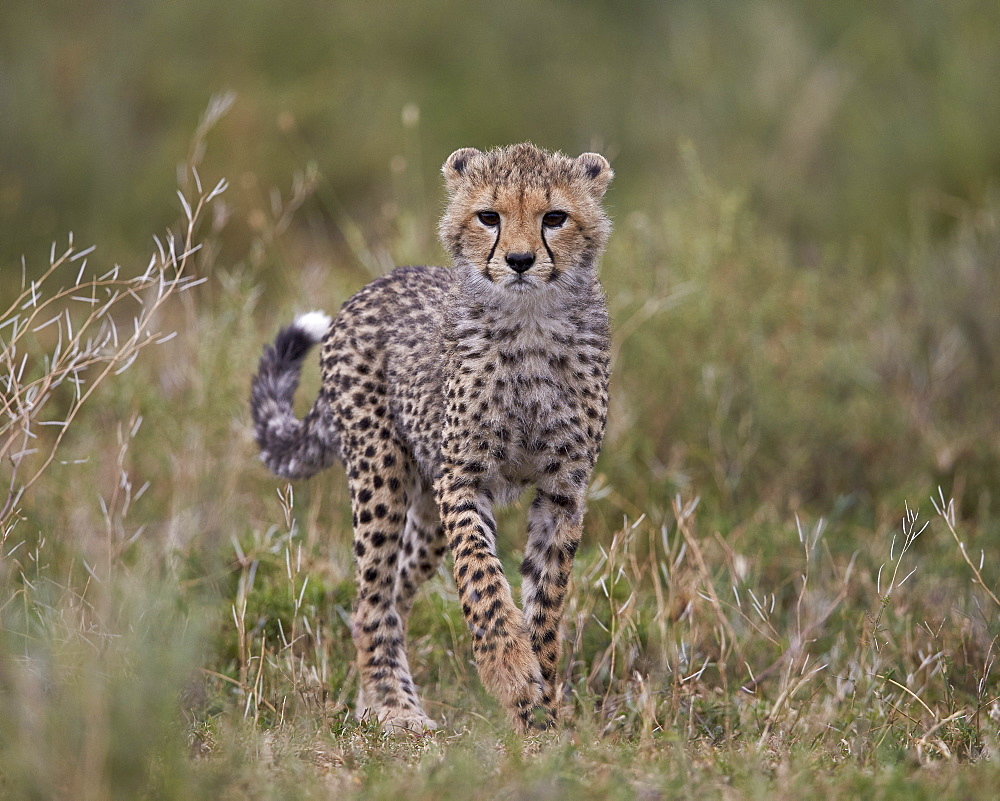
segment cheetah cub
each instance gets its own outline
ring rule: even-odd
[[[262,459],[276,474],[291,479],[306,478],[339,459],[346,466],[352,503],[358,591],[352,629],[361,680],[357,714],[376,714],[384,727],[421,731],[435,726],[419,702],[405,652],[407,620],[417,588],[435,572],[447,549],[453,554],[455,578],[481,679],[521,731],[554,723],[558,704],[557,665],[560,652],[560,621],[574,554],[580,541],[586,490],[603,438],[608,400],[609,319],[596,268],[611,228],[600,202],[614,174],[605,157],[591,152],[574,158],[523,144],[483,152],[470,148],[455,151],[442,166],[449,201],[438,228],[455,267],[401,267],[368,285],[346,302],[334,321],[318,311],[302,315],[265,349],[252,385],[251,410]],[[521,595],[523,610],[516,605],[496,551],[494,505],[512,502],[530,484],[536,491],[529,510]],[[321,341],[322,388],[310,412],[300,421],[293,413],[292,400],[307,350]]]

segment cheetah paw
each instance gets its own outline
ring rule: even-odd
[[[438,729],[437,723],[422,713],[415,711],[395,712],[380,718],[383,731],[388,734],[395,735],[420,735]]]

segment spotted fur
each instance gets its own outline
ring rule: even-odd
[[[442,167],[450,199],[438,231],[455,267],[402,267],[373,282],[347,301],[322,338],[322,390],[305,420],[296,420],[290,406],[305,351],[316,338],[317,318],[297,319],[265,352],[253,384],[251,407],[263,459],[279,476],[305,478],[339,458],[346,466],[352,503],[358,593],[352,622],[361,684],[357,713],[372,712],[389,728],[424,729],[435,725],[421,708],[408,666],[405,645],[406,623],[417,587],[435,572],[447,549],[453,554],[455,577],[481,679],[521,731],[555,721],[561,616],[574,555],[580,540],[586,490],[606,426],[609,370],[609,322],[596,268],[611,228],[600,202],[613,174],[605,158],[592,152],[573,158],[524,144],[484,152],[469,148],[454,152]],[[495,505],[507,503],[534,486],[522,572],[521,609],[516,605],[496,552]]]

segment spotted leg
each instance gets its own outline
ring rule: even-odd
[[[432,491],[427,488],[414,491],[406,516],[396,588],[396,605],[405,629],[415,595],[420,586],[436,572],[447,549],[447,544]]]
[[[472,634],[474,655],[483,685],[504,705],[516,729],[527,731],[533,724],[533,711],[542,696],[542,676],[521,610],[514,604],[510,588],[495,550],[496,526],[486,494],[477,488],[475,480],[462,475],[448,464],[437,486],[439,510],[454,560],[454,571],[464,616]]]
[[[402,537],[407,506],[406,481],[398,477],[403,454],[383,441],[379,465],[362,459],[348,465],[355,533],[354,545],[357,575],[357,599],[353,619],[353,634],[357,650],[360,684],[357,715],[375,714],[387,731],[402,729],[421,731],[435,726],[421,708],[411,676],[405,649],[405,627],[398,601],[397,587]]]
[[[555,723],[558,706],[557,668],[561,649],[560,624],[573,561],[581,537],[583,499],[539,490],[528,512],[528,538],[521,570],[523,578],[521,592],[525,618],[530,634],[532,646],[540,664],[543,683],[541,703],[546,723]]]

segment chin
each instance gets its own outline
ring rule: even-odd
[[[537,287],[537,281],[531,277],[519,279],[515,278],[511,278],[505,281],[503,285],[508,291],[519,292],[526,292],[535,290]]]

